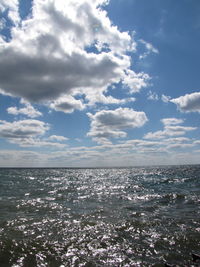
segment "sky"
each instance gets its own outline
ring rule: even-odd
[[[0,167],[96,167],[183,164],[199,164],[200,160],[200,59],[200,0],[194,0],[45,0],[0,0]]]

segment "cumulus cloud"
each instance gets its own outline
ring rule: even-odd
[[[136,93],[140,91],[141,89],[142,88],[147,86],[150,78],[148,74],[142,72],[140,73],[136,73],[132,70],[127,70],[126,73],[126,75],[124,75],[123,84],[126,86],[128,86],[131,93]]]
[[[151,132],[147,133],[144,137],[146,139],[162,139],[168,137],[173,137],[185,135],[186,133],[187,132],[196,130],[198,128],[194,127],[183,126],[177,125],[185,122],[181,119],[173,118],[166,118],[161,120],[164,125],[164,130],[157,131],[155,132]]]
[[[6,138],[9,143],[18,145],[21,147],[44,147],[60,149],[64,148],[68,145],[61,143],[69,139],[63,136],[52,135],[47,138],[43,138],[46,133],[50,128],[50,126],[46,123],[42,121],[36,120],[21,120],[19,121],[10,122],[4,121],[0,121],[0,138]]]
[[[52,135],[47,139],[52,140],[54,140],[60,142],[69,140],[68,139],[68,138],[63,136]]]
[[[138,112],[128,108],[119,108],[115,110],[102,110],[93,115],[93,114],[89,113],[87,114],[89,117],[91,121],[91,128],[88,134],[88,136],[94,137],[97,142],[97,138],[121,138],[126,137],[127,133],[122,130],[125,130],[131,128],[138,128],[143,126],[148,120],[145,113],[143,112]]]
[[[63,96],[65,97],[61,97],[54,101],[50,104],[50,108],[55,110],[57,111],[61,111],[65,113],[72,113],[75,109],[79,110],[83,110],[85,107],[81,100],[78,100],[71,96]]]
[[[188,94],[187,94],[183,96],[173,99],[172,99],[169,101],[177,105],[178,109],[183,112],[199,112],[200,114],[200,92],[194,92],[196,93]]]
[[[82,95],[86,97],[88,101],[99,101],[99,95],[103,96],[111,84],[121,82],[130,88],[130,92],[137,92],[147,85],[149,77],[146,73],[136,73],[130,69],[131,65],[131,57],[126,53],[135,50],[135,43],[127,32],[120,32],[118,28],[111,23],[103,6],[108,1],[98,0],[85,0],[81,1],[73,0],[49,0],[45,1],[33,0],[32,15],[12,29],[10,42],[6,42],[1,39],[0,44],[0,85],[1,93],[13,96],[21,97],[31,102],[45,102],[58,100],[58,103],[53,101],[52,108],[68,112],[72,112],[75,108],[82,109],[84,105],[78,100],[69,101],[64,107],[62,102],[59,98],[66,94],[71,96]],[[87,47],[95,48],[99,51],[88,52]],[[95,25],[98,25],[98,31],[96,30]],[[107,98],[112,102],[116,100]]]
[[[38,120],[33,120],[29,119],[31,120],[23,120],[11,122],[4,121],[0,121],[0,137],[7,138],[25,138],[32,137],[40,135],[43,135],[48,129],[49,131],[49,126],[48,124]]]
[[[132,97],[128,98],[118,99],[113,97],[109,95],[109,96],[104,95],[101,91],[97,92],[94,91],[93,93],[91,92],[90,91],[88,96],[86,93],[86,98],[88,101],[88,102],[87,106],[91,106],[95,104],[96,103],[102,103],[107,105],[110,104],[115,104],[119,105],[120,104],[122,105],[130,102],[134,102],[135,100],[136,99]]]
[[[43,115],[42,114],[42,113],[35,109],[31,104],[27,103],[25,103],[25,107],[23,108],[11,107],[10,106],[7,110],[8,113],[14,115],[24,115],[31,118],[35,118]]]

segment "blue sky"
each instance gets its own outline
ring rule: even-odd
[[[200,131],[199,127],[200,109],[199,73],[200,67],[200,2],[196,0],[150,0],[84,0],[80,1],[74,0],[43,0],[13,0],[0,2],[0,166],[25,167],[70,167],[125,166],[171,164],[199,164],[200,154]]]

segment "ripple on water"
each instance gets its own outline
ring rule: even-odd
[[[15,267],[48,266],[53,267],[60,266],[151,266],[166,262],[180,266],[192,266],[191,252],[200,253],[200,214],[199,207],[200,193],[199,166],[182,167],[108,169],[26,169],[0,170],[0,204],[1,208],[0,219],[0,266],[5,267],[10,266]]]

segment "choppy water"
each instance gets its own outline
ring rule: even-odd
[[[191,252],[200,253],[200,166],[181,166],[175,167],[128,168],[120,169],[0,169],[0,266],[24,267],[47,266],[53,267],[74,266],[164,266],[165,262],[179,266],[196,266],[199,264],[192,262]]]

